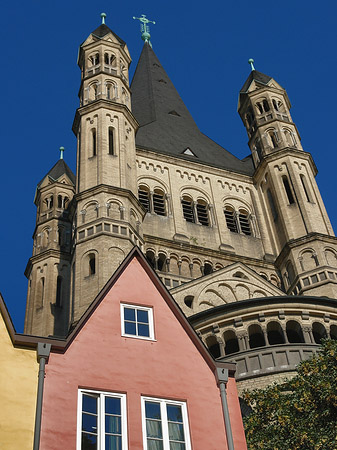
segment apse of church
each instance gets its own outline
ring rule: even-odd
[[[26,274],[29,281],[25,332],[43,335],[66,335],[68,330],[82,315],[135,244],[140,248],[208,346],[220,348],[218,357],[250,350],[249,339],[256,319],[266,345],[271,345],[268,339],[268,324],[287,336],[287,323],[292,320],[302,329],[319,322],[329,334],[335,319],[331,304],[322,304],[321,297],[336,298],[337,268],[336,240],[315,179],[317,171],[311,155],[302,148],[299,133],[290,113],[291,104],[286,91],[275,79],[256,70],[250,59],[251,70],[239,94],[238,111],[247,132],[251,155],[240,160],[210,139],[200,131],[152,48],[147,20],[143,35],[144,45],[130,86],[129,81],[130,54],[126,43],[103,22],[80,46],[78,61],[81,74],[78,106],[72,128],[77,139],[77,165],[75,177],[62,157],[38,185],[36,197],[37,213],[33,255],[27,264]],[[226,352],[226,345],[235,336],[238,342],[234,352]],[[309,307],[305,299],[316,295],[317,308]],[[312,332],[307,339],[300,344],[317,345]],[[266,310],[264,301],[273,298],[274,307]],[[215,307],[224,309],[220,316],[210,316]],[[263,369],[263,363],[256,369],[247,367],[242,373]],[[274,361],[275,368],[283,364]]]

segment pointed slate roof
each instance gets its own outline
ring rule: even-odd
[[[267,85],[268,83],[272,78],[258,71],[254,70],[252,70],[246,81],[240,91],[240,94],[245,93],[247,92],[253,80],[254,80],[262,84]]]
[[[230,170],[251,175],[254,171],[251,158],[242,161],[213,141],[200,131],[182,100],[151,47],[145,42],[131,85],[132,95],[132,111],[140,125],[136,138],[136,146],[161,153]],[[195,156],[190,156],[183,153],[186,148],[190,148]]]
[[[110,33],[112,33],[114,36],[123,46],[126,45],[125,41],[124,41],[116,34],[105,24],[101,24],[98,28],[94,30],[91,34],[100,39],[101,39],[106,35]]]
[[[62,175],[66,174],[71,181],[75,186],[75,184],[76,178],[72,171],[62,158],[57,161],[57,162],[38,184],[37,187],[39,188],[42,183],[46,177],[49,177],[55,181],[57,181]]]

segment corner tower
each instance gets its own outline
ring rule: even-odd
[[[247,131],[255,168],[254,180],[257,186],[263,208],[268,221],[271,241],[277,255],[276,266],[281,272],[287,294],[324,295],[335,299],[337,295],[336,276],[333,268],[337,267],[336,262],[336,240],[315,179],[317,170],[310,153],[305,152],[301,145],[300,136],[290,114],[291,105],[286,91],[272,78],[254,69],[253,60],[249,60],[252,70],[240,92],[238,111]]]
[[[36,225],[33,235],[33,254],[27,265],[25,274],[28,279],[28,285],[27,302],[24,331],[28,334],[41,335],[54,335],[63,336],[68,332],[70,307],[69,300],[71,245],[71,217],[72,201],[75,191],[75,176],[63,159],[63,150],[61,146],[61,156],[59,160],[37,186],[34,202],[37,207]]]
[[[78,62],[81,72],[81,84],[79,92],[80,104],[72,127],[78,142],[77,153],[76,208],[75,223],[76,232],[72,270],[72,296],[73,308],[72,319],[76,321],[95,297],[129,251],[135,244],[143,246],[141,223],[145,213],[137,198],[135,135],[138,125],[131,111],[131,97],[128,71],[131,59],[125,42],[106,26],[103,12],[102,23],[85,41],[80,47]]]

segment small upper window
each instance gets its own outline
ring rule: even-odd
[[[238,229],[237,224],[235,211],[231,208],[230,207],[226,207],[224,211],[227,227],[231,232],[238,233]]]
[[[134,337],[144,339],[149,339],[154,340],[153,312],[152,308],[123,304],[121,304],[122,335],[125,336]]]

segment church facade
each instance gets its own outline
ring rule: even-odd
[[[25,271],[29,282],[25,326],[26,334],[65,337],[80,318],[133,247],[139,246],[215,358],[237,363],[237,380],[243,388],[253,378],[262,385],[292,371],[299,362],[312,354],[323,337],[337,338],[337,243],[315,179],[317,170],[311,155],[302,148],[299,133],[290,115],[290,102],[286,92],[275,79],[252,69],[239,94],[238,110],[249,138],[250,157],[240,160],[203,134],[198,128],[146,38],[131,85],[128,71],[131,60],[126,43],[103,23],[80,46],[78,61],[81,73],[78,107],[72,128],[77,138],[77,166],[75,175],[61,158],[37,186],[35,201],[37,212],[33,252]]]

